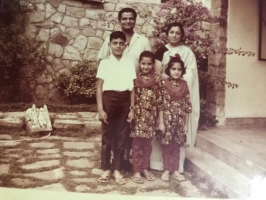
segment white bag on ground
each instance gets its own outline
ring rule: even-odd
[[[25,122],[27,130],[32,133],[43,132],[48,132],[52,131],[52,127],[51,122],[49,117],[49,113],[46,105],[45,104],[43,108],[36,108],[35,104],[34,106],[33,104],[32,108],[27,109],[26,111],[25,118]]]

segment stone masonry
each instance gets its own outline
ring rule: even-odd
[[[120,30],[120,26],[117,17],[119,11],[125,7],[133,7],[137,12],[138,16],[135,28],[135,32],[148,37],[152,36],[152,32],[154,28],[153,20],[156,16],[156,12],[160,10],[160,4],[156,3],[149,3],[154,1],[148,1],[144,3],[123,0],[107,1],[102,2],[75,0],[32,0],[28,7],[28,21],[25,34],[28,38],[44,42],[44,46],[48,55],[47,58],[49,62],[42,76],[36,78],[36,83],[31,86],[35,88],[35,98],[45,103],[50,102],[63,102],[65,96],[62,91],[58,88],[57,80],[60,74],[67,73],[70,68],[83,60],[97,60],[97,55],[104,40],[113,30]],[[199,32],[200,37],[206,37],[207,33],[209,36],[210,23],[204,22],[202,25],[205,32]],[[27,77],[27,79],[34,80],[34,77]]]
[[[46,69],[41,77],[26,77],[26,79],[35,80],[31,87],[35,89],[35,97],[45,103],[50,102],[64,102],[65,96],[62,91],[58,87],[57,80],[60,74],[67,73],[70,68],[82,60],[97,60],[97,55],[104,40],[112,31],[121,29],[117,17],[119,11],[125,7],[132,7],[137,11],[138,15],[136,23],[135,31],[140,34],[147,36],[152,36],[153,26],[153,20],[156,16],[156,12],[160,10],[160,4],[156,3],[146,3],[121,0],[110,1],[110,0],[102,2],[74,0],[32,0],[28,7],[28,21],[25,34],[28,38],[35,40],[43,41],[49,63],[47,63]],[[224,84],[215,84],[215,88],[208,88],[208,99],[211,103],[209,108],[218,119],[220,124],[224,124],[224,111],[225,89]],[[202,26],[205,32],[199,33],[200,37],[206,37],[206,34],[213,38],[215,44],[226,47],[226,23],[213,23],[203,22]],[[212,77],[224,82],[226,73],[226,55],[216,53],[209,56],[209,71]],[[211,11],[215,16],[219,17],[224,16],[226,21],[228,2],[225,0],[212,0]]]
[[[27,9],[28,21],[25,34],[28,38],[44,42],[44,46],[48,54],[47,58],[49,62],[42,76],[37,78],[35,88],[35,95],[37,99],[46,102],[58,102],[63,101],[64,96],[57,86],[57,79],[61,73],[67,73],[70,68],[82,60],[97,60],[97,55],[102,45],[104,40],[112,31],[121,29],[117,17],[119,11],[125,7],[132,7],[137,11],[138,15],[135,31],[140,34],[147,36],[152,36],[153,25],[152,20],[159,8],[159,4],[149,3],[135,3],[131,1],[124,1],[122,0],[98,2],[94,1],[70,0],[32,0]]]
[[[226,48],[227,40],[227,18],[228,4],[228,0],[211,0],[211,11],[214,16],[218,17],[222,17],[223,21],[222,19],[220,23],[212,23],[210,30],[210,36],[213,40],[215,45],[217,45],[222,48]],[[213,88],[208,88],[208,92],[207,99],[210,101],[209,108],[211,110],[212,114],[216,116],[221,126],[225,123],[225,114],[224,110],[225,102],[225,85],[216,83]],[[209,55],[208,66],[208,71],[214,79],[221,81],[225,81],[226,73],[226,55],[222,53],[216,53],[212,55]]]

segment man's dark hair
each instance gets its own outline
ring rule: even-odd
[[[123,9],[119,11],[118,16],[118,20],[121,21],[122,13],[127,12],[133,13],[134,19],[138,18],[137,17],[137,14],[135,10],[131,8],[123,8]]]

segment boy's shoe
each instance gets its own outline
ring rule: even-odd
[[[111,176],[111,172],[109,172],[105,171],[98,179],[99,182],[103,183],[107,183],[109,180]]]
[[[113,177],[115,178],[115,182],[120,185],[122,185],[126,183],[126,181],[123,177],[122,175],[117,175],[116,177],[113,173]]]

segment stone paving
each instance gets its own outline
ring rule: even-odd
[[[124,172],[124,177],[128,180],[126,184],[121,186],[116,184],[114,179],[110,179],[109,183],[100,183],[96,180],[102,172],[100,165],[100,152],[101,138],[100,134],[95,134],[90,137],[72,137],[60,136],[52,134],[50,137],[42,138],[24,136],[12,141],[12,134],[0,134],[0,186],[12,188],[31,188],[56,191],[65,191],[91,193],[120,194],[148,195],[151,196],[171,196],[196,197],[200,198],[209,197],[220,197],[216,191],[210,191],[209,184],[202,182],[199,184],[193,182],[193,175],[188,172],[185,175],[187,180],[183,182],[177,182],[173,180],[165,182],[160,179],[161,172],[154,171],[157,180],[149,182],[145,180],[144,184],[136,184],[130,178],[132,174]],[[94,120],[94,124],[99,124],[95,119],[95,113],[93,117],[84,114],[82,115]],[[69,120],[65,115],[60,116],[65,120]],[[79,131],[73,131],[73,134],[77,135]],[[52,119],[53,123],[56,122],[56,119]],[[69,114],[68,116],[74,116]],[[206,188],[208,191],[206,194]]]

